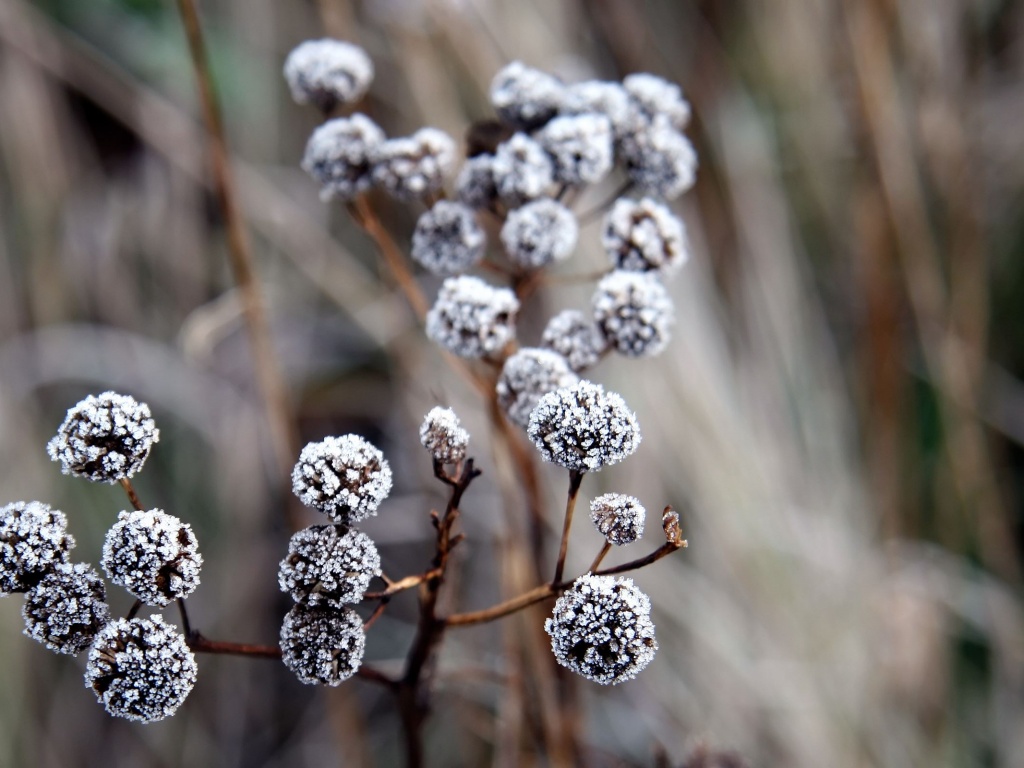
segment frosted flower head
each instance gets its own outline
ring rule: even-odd
[[[66,532],[67,520],[62,512],[51,509],[49,505],[34,501],[26,502],[13,502],[0,509],[0,596],[26,591],[37,583],[47,573],[59,564],[66,562],[68,553],[75,545],[75,539]]]
[[[148,406],[129,396],[108,391],[96,396],[89,396],[69,410],[55,437],[48,442],[47,451],[52,460],[61,462],[63,474],[83,477],[95,482],[113,483],[132,476],[141,469],[154,443],[158,442],[159,434]]]
[[[666,199],[674,199],[692,187],[695,180],[697,165],[696,154],[689,140],[663,117],[658,117],[649,125],[641,127],[621,141],[620,148],[628,176],[639,189]]]
[[[420,428],[419,434],[421,443],[430,453],[434,460],[447,464],[457,463],[464,460],[470,434],[460,426],[458,417],[451,408],[434,407],[426,416]]]
[[[621,84],[613,82],[590,80],[567,86],[561,108],[561,113],[568,115],[591,114],[595,113],[603,115],[610,121],[615,138],[619,139],[631,130],[635,117],[635,108],[628,93]]]
[[[101,564],[111,581],[123,587],[146,605],[163,606],[192,593],[200,583],[199,576],[203,560],[199,552],[196,538],[189,525],[160,509],[153,509],[146,511],[121,511],[117,522],[108,532],[105,540]]]
[[[635,417],[619,394],[604,391],[601,386],[582,379],[576,386],[556,390],[542,396],[530,417],[527,433],[545,461],[552,462],[572,471],[582,472],[595,471],[619,462],[635,452],[642,437]]]
[[[381,574],[381,564],[377,548],[369,537],[356,530],[345,530],[333,525],[319,525],[300,530],[291,537],[288,554],[280,563],[279,584],[282,591],[289,593],[296,602],[312,607],[320,606],[339,609],[345,604],[359,602],[368,588],[373,577]]]
[[[338,437],[330,436],[319,442],[308,443],[303,449],[292,473],[293,492],[304,504],[325,513],[333,522],[343,525],[351,525],[375,514],[381,502],[389,495],[392,485],[392,472],[382,453],[368,441],[357,435],[349,434]]]
[[[575,186],[598,183],[610,172],[614,164],[612,122],[604,115],[593,113],[563,116],[553,119],[538,132],[537,140],[554,161],[554,180],[560,183]]]
[[[280,642],[285,666],[294,673],[302,683],[336,686],[353,676],[361,665],[365,647],[365,636],[361,619],[355,612],[347,608],[339,610],[306,607],[300,604],[293,607],[285,617],[280,634]]]
[[[478,278],[469,275],[445,279],[436,301],[426,317],[426,332],[429,338],[458,356],[469,358],[480,358],[498,354],[515,338],[515,321],[520,305],[512,291],[505,288],[495,288]]]
[[[691,109],[679,86],[660,77],[647,73],[635,73],[623,79],[623,86],[629,97],[638,116],[646,122],[651,122],[661,116],[678,131],[684,130],[689,122],[691,114]]]
[[[427,127],[419,130],[411,136],[391,139],[377,145],[371,153],[371,159],[373,180],[398,200],[412,200],[440,190],[453,169],[456,155],[456,146],[454,140],[441,130]]]
[[[525,269],[537,269],[554,262],[566,259],[572,254],[577,242],[579,228],[576,218],[567,207],[550,198],[541,198],[509,212],[501,231],[501,239],[507,255],[512,262]]]
[[[98,573],[87,563],[69,564],[63,563],[56,566],[35,586],[28,591],[22,610],[25,625],[24,634],[44,644],[49,650],[75,656],[88,647],[98,632],[111,619],[104,584]]]
[[[85,676],[85,685],[92,688],[110,715],[146,723],[155,722],[173,715],[191,691],[197,677],[197,665],[183,635],[157,615],[149,618],[118,619],[107,624],[96,637],[89,653]]]
[[[592,303],[595,321],[611,346],[620,353],[630,357],[653,356],[663,351],[669,341],[671,328],[674,323],[674,307],[665,289],[657,278],[650,274],[618,270],[609,274],[600,281],[592,298]]]
[[[349,201],[370,188],[372,182],[371,157],[378,146],[385,142],[385,133],[370,118],[358,113],[348,117],[329,120],[315,130],[309,138],[301,165],[321,186],[321,198],[326,201],[335,198]]]
[[[616,685],[633,678],[651,662],[658,647],[650,614],[651,606],[649,598],[628,579],[588,574],[581,577],[557,600],[551,617],[545,623],[545,631],[550,635],[553,653],[559,664],[596,683]]]
[[[475,209],[489,208],[497,198],[493,167],[494,156],[490,154],[481,154],[467,158],[456,179],[456,195],[459,201],[468,206]]]
[[[569,309],[557,314],[549,321],[542,334],[541,346],[553,350],[564,357],[572,370],[578,373],[596,364],[609,346],[607,340],[597,327],[592,318],[577,310]]]
[[[598,530],[609,543],[620,546],[632,543],[642,536],[645,520],[645,510],[639,500],[632,496],[615,493],[608,493],[593,499],[590,505],[591,519]]]
[[[561,355],[550,350],[537,348],[524,348],[507,358],[496,385],[498,403],[513,422],[524,428],[529,424],[531,414],[542,396],[556,389],[572,386],[578,382],[578,378]]]
[[[664,274],[671,274],[688,260],[687,242],[682,221],[665,206],[650,198],[644,198],[638,201],[620,197],[605,217],[601,243],[616,269],[642,272],[659,271]]]
[[[304,41],[290,52],[284,64],[284,76],[295,101],[300,104],[313,104],[326,113],[331,111],[337,103],[345,104],[357,101],[366,93],[373,79],[374,71],[372,62],[363,49],[351,43],[330,39]]]
[[[482,258],[486,242],[484,231],[480,226],[472,209],[462,203],[441,200],[418,218],[412,238],[411,254],[413,259],[434,274],[447,275],[464,272],[469,269]]]
[[[554,167],[551,158],[539,143],[523,133],[516,133],[509,139],[498,146],[492,164],[492,171],[495,187],[500,198],[508,207],[515,207],[546,194],[553,184]]]
[[[518,129],[529,130],[543,125],[557,113],[563,97],[564,85],[555,77],[545,72],[525,65],[515,60],[501,69],[493,78],[490,89],[491,102],[502,121]]]

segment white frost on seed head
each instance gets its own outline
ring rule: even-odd
[[[281,629],[280,640],[284,664],[302,683],[336,686],[353,676],[361,665],[365,649],[365,636],[362,620],[353,610],[346,608],[336,610],[295,605],[286,615]]]
[[[602,245],[616,269],[642,272],[658,271],[666,275],[671,274],[687,261],[689,255],[683,222],[665,206],[650,198],[644,198],[638,201],[627,198],[619,198],[605,217],[602,238]]]
[[[548,349],[532,348],[522,348],[506,360],[496,385],[498,403],[513,422],[524,428],[529,424],[530,416],[542,396],[557,389],[574,385],[579,379],[561,355]]]
[[[345,604],[359,602],[369,587],[372,578],[381,574],[381,562],[376,546],[368,536],[356,530],[344,530],[334,525],[319,525],[300,530],[291,537],[288,554],[279,565],[279,585],[282,591],[289,593],[295,602],[311,607],[320,606],[339,610]]]
[[[372,61],[362,48],[347,42],[331,39],[305,41],[292,50],[286,59],[283,70],[285,78],[295,102],[302,104],[313,104],[325,112],[330,111],[335,105],[355,102],[365,94],[373,80],[374,72]]]
[[[372,176],[375,182],[397,199],[409,201],[439,191],[453,171],[456,153],[455,141],[440,129],[427,127],[419,130],[411,136],[391,139],[377,145],[371,153]]]
[[[675,319],[673,305],[666,290],[653,274],[618,270],[609,274],[600,281],[592,298],[595,322],[615,350],[630,357],[653,356],[663,351],[669,341],[671,329]]]
[[[486,243],[486,237],[476,218],[474,211],[466,205],[456,202],[441,200],[419,217],[413,234],[411,253],[413,259],[434,274],[449,275],[466,271],[481,259]]]
[[[335,198],[343,200],[352,199],[372,186],[371,156],[378,146],[385,141],[385,133],[370,118],[358,113],[348,117],[329,120],[315,130],[308,140],[301,166],[308,173],[321,185],[321,198],[326,201]]]
[[[43,644],[50,650],[63,654],[76,655],[88,647],[98,632],[111,619],[104,584],[96,570],[86,563],[69,564],[61,563],[54,567],[38,584],[28,591],[22,609],[22,615],[25,622],[24,634]]]
[[[0,508],[0,596],[26,591],[57,565],[66,562],[68,553],[75,545],[75,539],[67,533],[67,519],[60,510],[52,510],[49,505],[35,501],[18,501]]]
[[[610,172],[614,164],[612,123],[606,116],[595,113],[560,116],[552,120],[537,133],[537,140],[554,161],[554,177],[557,182],[574,186],[598,183]]]
[[[591,519],[598,530],[605,537],[609,543],[620,546],[632,543],[642,536],[645,520],[645,509],[636,497],[615,493],[607,493],[592,500],[590,506]]]
[[[609,119],[616,139],[619,139],[631,130],[635,118],[634,107],[627,92],[621,84],[614,82],[590,80],[567,86],[561,108],[561,114],[572,115],[595,113],[603,115]]]
[[[431,409],[426,416],[420,428],[420,442],[430,453],[435,460],[448,464],[460,462],[465,456],[470,434],[460,426],[459,419],[452,409],[438,406]]]
[[[517,133],[498,146],[491,165],[495,187],[500,198],[508,207],[515,207],[544,195],[549,191],[553,183],[554,168],[551,158],[539,143],[524,133]]]
[[[596,364],[609,345],[607,340],[597,327],[592,318],[577,310],[566,309],[552,317],[542,333],[541,346],[553,350],[564,357],[572,370],[578,373]]]
[[[528,269],[537,269],[554,262],[567,259],[572,253],[576,245],[579,231],[577,220],[567,207],[550,198],[541,198],[510,211],[502,228],[500,236],[509,259],[519,266]]]
[[[380,504],[389,495],[392,485],[392,474],[388,463],[378,449],[359,435],[349,434],[338,437],[326,437],[322,441],[308,443],[303,449],[292,473],[293,492],[304,503],[328,515],[336,523],[348,526],[375,514]]]
[[[532,129],[544,124],[556,114],[562,101],[564,86],[557,78],[543,71],[529,67],[519,61],[514,61],[501,69],[493,78],[490,89],[491,102],[502,121],[518,129]]]
[[[453,353],[465,358],[480,358],[500,353],[515,337],[515,321],[520,305],[512,291],[505,288],[495,288],[478,278],[469,275],[445,279],[434,305],[427,315],[425,324],[428,337]]]
[[[623,81],[623,85],[639,117],[649,123],[662,116],[678,131],[683,131],[689,122],[691,114],[691,109],[679,86],[653,74],[645,73],[638,73],[627,76]]]
[[[697,168],[697,158],[694,148],[687,138],[681,133],[663,116],[658,116],[651,124],[640,127],[620,142],[620,152],[629,177],[637,187],[646,192],[657,195],[667,200],[674,199],[694,185]]]

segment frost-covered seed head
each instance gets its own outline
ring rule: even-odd
[[[351,525],[375,514],[380,503],[387,498],[392,486],[392,472],[382,453],[368,441],[357,435],[349,434],[338,437],[330,436],[319,442],[310,442],[303,449],[292,473],[293,492],[305,504],[325,513],[333,522],[343,525]]]
[[[496,385],[499,404],[513,422],[524,428],[529,424],[531,414],[542,396],[559,388],[572,386],[578,382],[578,378],[561,355],[550,350],[537,348],[524,348],[507,358]]]
[[[322,185],[321,198],[326,201],[335,198],[349,201],[370,188],[372,181],[370,158],[378,146],[385,142],[385,134],[373,121],[364,115],[358,113],[349,117],[330,120],[317,128],[309,137],[301,167]]]
[[[671,328],[674,322],[674,308],[667,292],[658,279],[652,274],[618,270],[609,274],[600,281],[591,299],[596,323],[612,347],[620,353],[631,357],[654,356],[663,351],[669,340]]]
[[[659,271],[664,274],[671,274],[688,260],[687,242],[682,221],[665,206],[650,198],[644,198],[638,201],[620,197],[605,217],[602,244],[616,269],[644,272],[649,271]]]
[[[456,180],[456,194],[460,202],[474,209],[488,208],[493,204],[497,197],[493,168],[494,156],[490,154],[481,154],[467,159],[462,167]]]
[[[556,117],[537,133],[537,140],[554,160],[554,178],[557,182],[575,186],[598,183],[610,172],[614,164],[613,145],[613,133],[611,121],[603,115],[594,113]]]
[[[0,508],[0,596],[27,591],[57,565],[66,562],[68,553],[75,545],[75,539],[66,532],[67,520],[62,512],[51,509],[49,505],[34,501],[12,503]]]
[[[454,464],[464,459],[470,435],[460,425],[458,417],[451,408],[433,407],[426,416],[420,428],[419,434],[421,443],[436,461],[448,464]]]
[[[471,208],[461,203],[441,200],[418,219],[412,238],[411,254],[414,260],[434,274],[447,275],[465,272],[482,258],[486,242],[486,237]]]
[[[590,505],[591,518],[600,533],[612,544],[621,546],[632,543],[642,536],[645,520],[645,510],[639,500],[632,496],[615,493],[608,493],[593,499]]]
[[[366,93],[373,79],[374,71],[372,62],[363,49],[350,43],[331,39],[305,41],[291,51],[284,64],[284,76],[295,101],[301,104],[313,104],[326,113],[333,109],[336,104],[345,104],[357,101]]]
[[[86,686],[91,687],[109,714],[146,723],[158,721],[173,715],[191,691],[197,677],[197,665],[183,635],[157,615],[149,618],[119,619],[109,623],[99,632],[90,650],[85,675]]]
[[[529,67],[518,61],[514,61],[501,69],[493,78],[490,89],[491,102],[502,121],[518,129],[529,130],[543,125],[557,113],[563,97],[564,86],[557,78],[543,71]]]
[[[530,416],[528,435],[545,460],[577,472],[598,471],[602,468],[622,461],[638,448],[641,438],[636,418],[618,394],[604,391],[601,386],[582,379],[576,386],[556,390],[543,396]]]
[[[607,340],[597,327],[592,318],[577,310],[567,309],[552,317],[542,333],[541,346],[553,350],[564,357],[572,370],[578,373],[594,365],[598,362],[608,346]]]
[[[300,530],[291,537],[288,555],[280,563],[279,584],[282,591],[289,593],[296,602],[312,607],[322,606],[338,609],[345,604],[359,602],[368,588],[373,577],[381,574],[380,558],[373,540],[357,530],[345,530],[333,525],[319,525]]]
[[[508,207],[516,207],[530,200],[543,196],[553,184],[554,167],[550,157],[539,143],[523,133],[517,133],[498,147],[492,163],[492,171],[497,194]]]
[[[411,136],[391,139],[377,145],[371,154],[373,180],[397,199],[412,200],[440,190],[453,169],[456,153],[455,141],[441,130],[427,127],[419,130]]]
[[[98,573],[87,563],[69,564],[63,563],[56,566],[34,587],[27,592],[22,612],[25,623],[24,634],[44,644],[49,650],[75,656],[89,646],[98,632],[111,619],[104,584]]]
[[[515,321],[520,305],[512,291],[505,288],[495,288],[478,278],[469,275],[445,279],[433,308],[428,312],[425,325],[428,337],[453,353],[465,358],[479,358],[499,354],[515,337]]]
[[[571,85],[566,88],[561,109],[562,114],[571,115],[590,114],[595,113],[603,115],[610,120],[616,140],[620,138],[630,130],[634,120],[634,108],[628,94],[620,83],[590,80]]]
[[[203,560],[199,552],[196,538],[189,525],[160,509],[152,509],[147,511],[121,511],[117,522],[108,532],[105,540],[101,564],[111,581],[125,588],[134,596],[147,605],[162,606],[192,593],[200,583],[199,576]]]
[[[501,239],[509,259],[517,265],[526,269],[537,269],[556,261],[567,259],[572,253],[576,245],[578,236],[578,224],[575,217],[567,207],[550,198],[541,198],[509,212],[501,231]]]
[[[695,180],[697,165],[696,154],[689,140],[663,117],[658,117],[650,125],[642,127],[622,140],[620,148],[628,176],[638,188],[666,199],[673,199],[692,187]]]
[[[47,448],[50,458],[61,463],[63,474],[83,477],[95,482],[113,483],[132,476],[141,469],[152,447],[159,439],[159,431],[155,426],[149,407],[129,396],[108,391],[96,396],[89,396],[69,410],[55,437],[49,441]]]
[[[691,114],[691,109],[679,86],[654,75],[646,73],[637,73],[627,76],[623,81],[623,86],[630,98],[639,117],[647,122],[652,122],[661,115],[678,131],[684,130],[689,122]]]
[[[300,604],[293,607],[285,617],[281,630],[280,641],[284,663],[302,683],[336,686],[354,675],[361,664],[365,648],[365,636],[361,619],[355,612],[347,608],[336,610],[321,608],[310,608]]]
[[[633,678],[649,664],[658,648],[650,615],[651,605],[649,598],[628,579],[588,574],[581,577],[557,600],[551,617],[545,623],[545,630],[551,637],[553,654],[561,665],[597,683],[615,685]]]

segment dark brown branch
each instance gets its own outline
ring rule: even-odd
[[[583,473],[575,470],[570,470],[570,479],[565,512],[562,535],[558,558],[552,583],[557,584],[562,579],[567,551],[569,535],[576,501],[583,477]]]
[[[138,496],[131,482],[128,478],[121,478],[119,482],[126,493],[134,509],[138,511],[144,511]]]

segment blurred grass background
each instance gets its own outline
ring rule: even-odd
[[[639,680],[616,688],[580,687],[588,765],[646,765],[661,748],[677,763],[698,742],[739,751],[755,766],[1024,766],[1024,618],[1020,608],[1024,464],[1024,7],[1009,0],[550,1],[444,0],[204,0],[201,7],[275,338],[305,440],[355,430],[380,444],[397,472],[396,494],[368,526],[392,575],[419,570],[429,553],[427,510],[443,501],[415,439],[419,419],[433,403],[454,404],[473,434],[481,467],[491,471],[486,412],[426,343],[401,298],[377,278],[372,245],[336,206],[325,206],[297,164],[316,115],[291,103],[279,72],[285,54],[301,40],[330,34],[363,44],[379,70],[366,107],[393,136],[429,123],[459,136],[471,121],[489,116],[485,88],[499,67],[515,57],[573,80],[650,71],[680,83],[695,109],[690,132],[702,161],[697,185],[676,207],[688,226],[695,258],[672,284],[680,320],[669,352],[649,361],[606,360],[592,375],[635,406],[646,438],[638,457],[585,482],[585,496],[613,489],[638,495],[651,511],[669,502],[682,511],[690,549],[635,576],[653,600],[661,652]],[[163,436],[136,485],[145,504],[163,506],[195,526],[206,561],[201,590],[189,600],[194,622],[213,638],[273,643],[287,603],[275,585],[291,501],[276,472],[209,180],[186,44],[173,3],[156,0],[0,0],[0,502],[37,498],[67,511],[81,558],[97,562],[104,532],[125,503],[119,489],[62,477],[43,449],[68,407],[89,392],[127,390],[152,406]],[[306,688],[272,662],[203,657],[197,689],[174,720],[144,727],[108,718],[81,683],[82,659],[57,658],[21,636],[19,599],[0,602],[0,766],[216,766],[389,765],[398,761],[397,720],[388,697],[358,680],[328,693]],[[427,751],[435,764],[532,764],[537,758],[516,742],[517,704],[505,694],[507,630],[492,626],[452,634],[445,647]],[[467,495],[458,605],[478,608],[498,598],[498,558],[507,529],[492,471]],[[370,631],[368,657],[383,668],[399,662],[414,627],[414,603],[407,595]],[[536,298],[539,317],[586,301],[587,288],[559,288]],[[590,224],[570,272],[601,265],[596,224]],[[581,571],[597,549],[596,534],[579,526],[568,570]],[[552,526],[559,526],[563,477],[544,467]],[[381,201],[392,232],[406,244],[413,214]],[[126,611],[130,600],[112,587],[114,612]],[[540,332],[526,321],[527,344]]]

